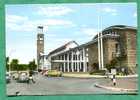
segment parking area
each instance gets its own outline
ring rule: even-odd
[[[56,77],[47,77],[40,74],[38,74],[33,76],[36,83],[32,83],[32,81],[30,84],[24,83],[18,83],[14,80],[11,81],[11,83],[7,84],[7,95],[11,96],[12,95],[16,95],[16,93],[18,93],[17,95],[54,95],[71,94],[105,94],[120,93],[124,93],[122,92],[118,92],[104,89],[96,87],[95,88],[95,84],[99,83],[106,84],[110,82],[111,81],[105,78],[80,78]]]

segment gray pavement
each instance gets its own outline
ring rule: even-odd
[[[19,95],[54,95],[71,94],[112,94],[112,93],[116,94],[121,93],[125,93],[123,92],[118,92],[109,90],[96,87],[95,84],[102,83],[102,84],[106,84],[110,81],[108,79],[102,78],[78,78],[56,77],[46,77],[39,74],[37,75],[35,75],[34,78],[36,82],[35,84],[31,83],[32,84],[22,83],[18,83],[14,80],[9,84],[7,84],[7,95],[15,95],[16,92],[20,92]]]

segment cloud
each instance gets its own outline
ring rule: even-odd
[[[24,31],[22,30],[27,31],[32,31],[33,25],[34,24],[30,23],[29,18],[26,16],[11,15],[10,15],[6,15],[6,30],[20,31]]]
[[[117,9],[111,8],[109,7],[105,7],[105,8],[101,10],[106,13],[110,13],[111,15],[116,16],[118,13]]]
[[[137,17],[137,13],[135,12],[133,15],[133,17]]]
[[[98,30],[93,28],[85,28],[80,31],[89,36],[93,36],[92,37],[96,35],[98,32]]]
[[[6,21],[12,23],[18,23],[23,22],[28,20],[28,17],[27,16],[23,16],[11,15],[6,15]]]
[[[39,7],[37,13],[40,15],[44,15],[50,17],[56,16],[54,17],[59,16],[65,15],[69,13],[74,12],[74,10],[70,8],[62,6],[56,6],[58,7],[54,6],[48,7],[41,7],[43,6]]]
[[[28,17],[24,16],[11,15],[7,15],[6,18],[6,30],[9,30],[21,32],[25,31],[23,32],[28,32],[35,31],[37,26],[39,25],[43,25],[45,30],[44,29],[45,33],[47,28],[48,30],[48,27],[57,26],[64,26],[64,27],[68,26],[71,27],[76,25],[72,22],[68,20],[56,19],[44,19],[30,20]]]
[[[58,35],[55,34],[47,33],[47,36],[50,37],[56,37]]]
[[[6,56],[9,56],[11,60],[12,59],[16,58],[20,61],[22,61],[18,63],[27,63],[37,57],[36,56],[35,54],[36,52],[36,47],[34,43],[34,42],[29,41],[31,42],[22,42],[18,41],[18,43],[13,43],[13,45],[8,42],[8,44],[6,46]],[[26,56],[26,59],[25,59],[25,55],[27,55],[28,54],[28,56]]]
[[[58,19],[47,19],[49,20],[44,20],[45,24],[47,24],[49,26],[54,26],[61,25],[66,26],[69,25],[67,26],[71,25],[70,26],[74,24],[71,22],[72,21]],[[40,22],[40,21],[39,20],[39,22]]]
[[[46,49],[47,51],[46,52],[47,54],[52,51],[56,49],[57,48],[58,48],[63,45],[67,43],[68,43],[68,42],[73,40],[74,39],[65,37],[61,38],[63,37],[60,38],[56,37],[58,38],[54,37],[56,38],[51,38],[50,43],[46,45]],[[53,45],[52,46],[52,44],[53,44]]]

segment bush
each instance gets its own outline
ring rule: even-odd
[[[95,70],[93,71],[92,71],[88,74],[93,75],[105,75],[106,71],[104,70]]]

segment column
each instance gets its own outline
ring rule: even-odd
[[[100,41],[101,43],[100,38],[100,33],[98,33],[98,58],[99,68],[100,71],[101,67],[101,46]]]
[[[59,66],[60,71],[62,71],[62,64],[63,63],[59,62]],[[59,61],[61,60],[61,55],[59,55]]]
[[[79,61],[80,65],[79,67],[80,67],[79,69],[81,70],[81,68],[82,56],[80,51],[80,61],[79,59],[80,63]]]
[[[66,54],[62,55],[64,59],[64,62],[63,60],[64,66],[63,65],[64,68],[64,73],[66,71],[65,60],[65,55]]]
[[[101,34],[101,67],[102,71],[104,68],[104,64],[103,53],[103,42],[102,35],[102,31]]]
[[[67,54],[67,70],[69,73],[69,51]]]
[[[79,72],[79,61],[80,63],[79,58],[79,50],[77,50],[77,72]]]
[[[86,59],[86,55],[85,48],[83,48],[83,65],[84,63],[83,68],[83,72],[86,72],[87,67],[86,64],[87,66]]]
[[[73,50],[71,53],[71,64],[72,72],[74,72],[73,60]]]
[[[76,69],[76,61],[75,63],[76,59],[75,61],[76,57],[76,55],[74,51],[74,63],[73,61],[74,67],[74,72]]]

